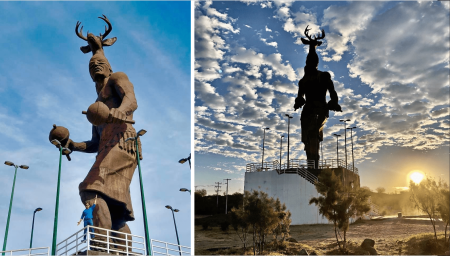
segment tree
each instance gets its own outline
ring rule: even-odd
[[[291,216],[290,212],[286,210],[286,206],[279,201],[279,199],[274,199],[270,197],[265,193],[261,191],[255,191],[251,192],[245,191],[243,200],[244,200],[243,206],[238,208],[233,208],[231,218],[232,225],[241,240],[244,244],[244,249],[246,249],[247,239],[248,234],[251,232],[253,240],[253,250],[254,256],[258,250],[258,254],[262,254],[269,235],[273,234],[276,239],[280,234],[284,237],[288,236],[289,230],[289,226],[291,222],[290,217]]]
[[[321,196],[311,198],[309,204],[314,204],[318,206],[320,214],[324,216],[334,224],[335,236],[339,247],[342,252],[346,253],[346,236],[349,226],[350,218],[355,218],[364,214],[371,210],[368,200],[370,194],[369,190],[361,188],[355,188],[355,189],[343,186],[339,177],[335,175],[334,171],[330,169],[323,169],[319,176],[318,180],[315,184],[316,189]],[[342,249],[338,236],[339,229],[343,231],[343,240],[339,232],[339,236],[342,240]]]
[[[376,189],[376,190],[379,194],[384,193],[386,192],[384,191],[386,191],[384,187],[379,187],[377,188]]]
[[[200,196],[203,197],[207,195],[207,193],[206,189],[200,189],[202,190],[197,190],[196,189],[195,194]]]
[[[443,221],[446,222],[445,233],[444,238],[445,236],[444,242],[446,238],[447,240],[447,229],[450,223],[450,192],[447,185],[447,189],[446,187],[440,189],[441,196],[438,205],[438,210]],[[450,234],[447,241],[450,242]]]
[[[419,184],[414,183],[411,179],[409,188],[411,192],[410,199],[413,204],[415,208],[427,214],[433,227],[436,243],[437,241],[436,227],[436,223],[438,208],[438,204],[440,200],[441,194],[439,190],[441,186],[441,182],[437,183],[433,178],[427,175]]]

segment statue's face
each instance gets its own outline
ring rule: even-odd
[[[89,209],[90,205],[91,204],[87,203],[85,205],[86,209]]]
[[[95,54],[91,59],[89,63],[89,70],[91,77],[94,81],[99,81],[105,78],[110,76],[112,72],[111,69],[110,65],[107,59],[101,54]]]

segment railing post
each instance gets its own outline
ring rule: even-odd
[[[128,255],[128,234],[125,234],[125,238],[126,242],[125,240],[126,244],[126,255]]]
[[[76,251],[75,255],[78,255],[78,233],[80,232],[77,232],[76,235]]]
[[[87,244],[87,250],[90,250],[90,227],[89,229],[90,225],[88,225],[84,228],[87,228],[87,233],[86,231],[87,236],[86,240]]]
[[[109,255],[109,246],[110,248],[109,239],[110,241],[109,236],[109,231],[111,230],[107,230],[107,234],[106,238],[107,242],[106,244],[107,248],[107,252]]]

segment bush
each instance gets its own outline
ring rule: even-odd
[[[231,224],[227,221],[225,221],[220,224],[220,229],[224,232],[228,231],[229,229],[229,225]]]

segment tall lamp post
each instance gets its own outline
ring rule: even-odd
[[[346,169],[348,164],[347,162],[347,158],[346,143],[346,122],[351,121],[350,119],[339,119],[341,120],[339,121],[344,123],[344,130],[345,138],[344,147],[345,151],[344,149],[345,153],[345,161]]]
[[[5,161],[5,165],[11,166],[15,167],[15,172],[14,176],[12,189],[10,202],[7,220],[7,224],[6,226],[4,240],[3,247],[3,251],[7,250],[6,249],[7,240],[9,228],[10,218],[12,206],[14,191],[16,178],[17,170],[20,166],[21,169],[27,169],[30,167],[26,165],[21,165],[19,166],[9,161]],[[4,251],[2,255],[6,255]]]
[[[191,158],[191,154],[190,153],[189,157],[185,158],[179,160],[179,163],[182,164],[186,162],[187,160],[189,162],[190,170],[191,168],[191,160],[190,162]]]
[[[290,142],[289,137],[290,134],[289,133],[290,129],[289,131],[290,127],[289,129],[290,125],[290,119],[291,119],[294,117],[289,115],[290,114],[285,114],[286,117],[288,117],[288,143],[287,158],[287,169],[289,169],[289,140]]]
[[[263,166],[264,158],[264,149],[265,135],[265,131],[271,129],[267,127],[262,129],[264,130],[263,142],[263,146],[262,157],[262,162],[261,171],[263,171],[264,165]]]
[[[352,130],[358,128],[356,126],[352,127],[346,128],[351,130],[351,135],[352,151],[352,165],[353,173],[355,168],[354,163],[353,143],[352,134]]]
[[[282,143],[284,136],[285,135],[281,135],[280,142],[280,170],[281,172],[282,164]]]
[[[170,209],[172,211],[174,223],[177,239],[179,250],[179,252],[180,256],[182,255],[181,250],[178,234],[177,229],[174,213],[175,212],[179,212],[179,210],[178,209],[174,209],[169,205],[164,206],[168,209]]]
[[[33,214],[32,228],[31,233],[30,246],[30,250],[32,247],[33,235],[34,227],[35,213],[42,210],[42,208],[38,207],[40,208],[36,208]]]
[[[189,192],[191,195],[191,190],[190,190],[186,188],[180,188],[180,191],[183,192]]]
[[[339,161],[338,146],[338,137],[342,135],[334,134],[332,135],[336,136],[337,142],[337,167],[339,167]]]
[[[56,255],[56,247],[57,231],[58,221],[59,203],[60,185],[61,169],[62,157],[63,153],[67,155],[71,153],[71,151],[67,148],[63,147],[60,142],[56,139],[55,139],[51,141],[51,143],[60,149],[59,166],[57,184],[56,204],[55,205],[54,226],[53,230],[52,249],[52,254],[50,255]]]
[[[140,182],[141,198],[142,207],[143,211],[144,223],[146,242],[147,255],[151,255],[150,241],[148,229],[147,215],[146,212],[145,199],[143,185],[141,169],[140,163],[139,148],[138,141],[138,137],[143,136],[147,131],[143,129],[142,129],[137,132],[137,133],[136,137],[131,137],[126,139],[125,142],[130,141],[135,141],[136,151],[136,155],[138,166],[139,178]]]

